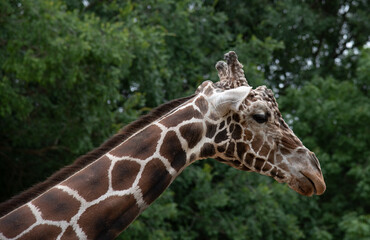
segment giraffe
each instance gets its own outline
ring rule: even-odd
[[[225,54],[226,62],[221,61],[216,64],[220,81],[216,82],[206,81],[199,86],[194,95],[168,103],[156,109],[151,113],[126,127],[99,148],[82,157],[70,166],[51,176],[47,181],[0,205],[0,239],[113,239],[121,232],[164,191],[187,166],[200,159],[212,158],[240,170],[257,172],[270,177],[281,183],[287,183],[289,187],[303,195],[323,194],[326,187],[319,162],[314,153],[307,149],[284,121],[272,92],[263,85],[254,89],[248,85],[241,65],[234,51]]]

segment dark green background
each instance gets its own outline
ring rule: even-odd
[[[207,79],[218,80],[214,65],[228,50],[235,50],[244,66],[248,81],[254,87],[265,84],[274,90],[285,119],[307,147],[314,151],[320,160],[327,186],[325,195],[307,198],[299,195],[287,187],[259,174],[241,172],[211,160],[198,162],[186,169],[170,188],[121,235],[120,239],[370,239],[370,103],[369,96],[370,74],[370,5],[368,0],[296,0],[249,0],[213,1],[209,0],[105,1],[94,0],[83,3],[75,0],[2,0],[0,4],[0,197],[2,201],[42,180],[61,167],[70,163],[78,156],[96,147],[122,127],[158,105],[169,100],[192,94],[199,84]]]

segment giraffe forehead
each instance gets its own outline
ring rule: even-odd
[[[263,129],[269,128],[268,132],[275,136],[279,135],[280,136],[287,135],[290,137],[298,138],[290,132],[292,132],[288,125],[286,124],[278,107],[278,104],[271,90],[264,86],[255,88],[250,92],[242,104],[242,108],[240,112],[242,118],[244,118],[245,122],[248,126],[248,129],[254,131],[252,132],[258,131],[267,132]],[[269,124],[265,125],[256,124],[252,117],[255,114],[268,114]]]
[[[251,91],[247,98],[246,97],[247,102],[253,103],[256,102],[264,103],[269,107],[273,109],[278,110],[278,105],[272,91],[264,86],[260,87],[259,87]]]
[[[247,121],[254,121],[251,117],[255,114],[267,114],[269,119],[269,126],[272,127],[277,127],[281,133],[286,131],[290,132],[290,128],[289,127],[285,122],[281,113],[279,109],[275,99],[271,99],[274,101],[262,100],[258,100],[250,102],[244,105],[245,109],[243,110],[243,114]],[[265,125],[261,125],[257,124],[258,128]]]
[[[276,124],[276,125],[280,126],[284,128],[288,128],[287,124],[285,123],[279,110],[277,101],[276,100],[272,91],[266,87],[265,86],[261,86],[257,88],[251,91],[251,92],[247,97],[245,101],[245,103],[246,109],[248,113],[258,113],[259,111],[270,114]]]
[[[274,120],[272,121],[281,121],[279,120],[280,118],[282,122],[282,116],[275,100],[276,99],[262,99],[258,97],[256,97],[250,98],[249,95],[242,105],[245,108],[241,109],[241,113],[246,117],[251,116],[254,114],[266,114]]]

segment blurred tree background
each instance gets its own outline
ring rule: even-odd
[[[158,105],[169,100],[192,94],[200,83],[208,79],[218,81],[214,65],[228,50],[235,50],[244,66],[248,81],[254,87],[264,84],[273,89],[286,120],[308,148],[315,152],[320,161],[327,184],[325,195],[306,198],[264,176],[239,171],[211,160],[201,161],[187,168],[167,191],[122,234],[120,239],[370,239],[370,103],[369,96],[370,74],[370,2],[366,0],[252,0],[248,1],[236,0],[123,0],[100,1],[96,0],[6,0],[0,2],[0,198],[1,202],[44,179],[79,156],[96,147],[123,126]]]

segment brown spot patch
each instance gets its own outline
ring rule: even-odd
[[[276,177],[281,178],[279,179],[283,179],[285,177],[283,172],[279,169],[277,169]]]
[[[125,156],[129,156],[144,160],[145,159],[153,155],[156,149],[156,144],[160,138],[161,130],[158,126],[152,125],[135,135],[122,145],[109,152],[113,155],[119,157]]]
[[[79,240],[79,239],[76,233],[70,225],[66,230],[61,238],[61,240]]]
[[[236,140],[240,139],[241,138],[242,130],[241,126],[238,124],[237,125],[236,123],[235,128],[232,134],[232,138]]]
[[[246,147],[245,143],[242,143],[238,142],[237,145],[237,152],[239,159],[243,159],[243,155],[244,155],[246,151]]]
[[[247,141],[251,141],[253,137],[253,133],[250,131],[246,129],[244,130],[245,138],[243,138]]]
[[[253,165],[254,155],[250,153],[247,153],[245,159],[245,161],[248,166],[252,166]]]
[[[32,212],[29,208],[28,206],[23,206],[21,207],[5,217],[1,218],[0,219],[0,231],[5,237],[9,238],[13,238],[18,235],[25,230],[35,222],[36,220]]]
[[[145,167],[138,185],[141,189],[143,194],[143,198],[145,202],[149,204],[153,202],[169,185],[171,181],[171,176],[164,165],[160,159],[155,158],[149,162]]]
[[[221,153],[225,152],[226,150],[226,144],[224,144],[222,145],[217,147],[217,151]]]
[[[208,138],[213,138],[213,137],[215,134],[217,129],[217,125],[209,123],[210,122],[206,121],[206,129],[207,127],[206,136]]]
[[[200,157],[204,158],[209,157],[210,157],[214,156],[216,152],[215,153],[215,148],[212,144],[208,143],[205,143],[201,149],[200,153]]]
[[[271,176],[275,177],[277,174],[277,168],[275,167],[271,170],[270,174],[271,172]]]
[[[225,129],[223,130],[216,135],[215,140],[216,143],[219,143],[228,139],[227,132],[227,130]]]
[[[127,160],[117,161],[113,168],[112,173],[112,188],[115,190],[124,190],[130,188],[135,180],[140,170],[140,166],[141,165],[136,162]]]
[[[276,156],[276,162],[279,163],[283,160],[283,159],[282,155],[278,154]]]
[[[199,143],[203,136],[203,125],[200,123],[192,123],[182,126],[180,129],[181,136],[187,141],[188,145],[189,148],[193,148]]]
[[[272,167],[272,165],[267,162],[266,162],[262,169],[265,173],[266,172],[269,171]]]
[[[192,153],[194,154],[191,154],[189,161],[192,162],[196,160],[196,154]]]
[[[184,121],[192,119],[193,117],[196,118],[200,119],[202,118],[202,114],[198,111],[193,108],[192,106],[188,106],[183,109],[179,110],[160,121],[160,123],[167,127],[172,127],[176,126]]]
[[[32,229],[32,230],[21,237],[18,239],[23,240],[31,240],[29,239],[45,240],[56,239],[58,236],[62,231],[63,230],[59,227],[51,225],[43,224],[44,225],[39,225]]]
[[[235,149],[235,144],[236,143],[232,142],[228,145],[225,155],[226,153],[226,156],[230,157],[234,157]]]
[[[255,163],[254,168],[259,171],[261,170],[263,165],[265,162],[265,160],[260,158],[256,158],[256,159]]]
[[[222,121],[220,124],[218,129],[221,130],[223,127],[224,129],[225,123],[225,121]]]
[[[255,153],[257,153],[259,149],[260,149],[263,142],[263,138],[261,136],[257,135],[256,135],[251,144],[252,144],[252,147]]]
[[[59,189],[53,188],[48,191],[36,199],[31,202],[40,209],[43,219],[50,220],[59,221],[63,220],[68,221],[78,212],[80,206],[80,202],[67,193]]]
[[[240,121],[240,117],[239,114],[234,113],[233,115],[233,119],[235,122],[239,122]]]
[[[229,127],[229,131],[231,134],[234,130],[235,124],[231,124]]]
[[[78,221],[79,226],[80,226],[87,236],[88,239],[99,239],[97,238],[106,239],[113,239],[117,234],[128,226],[136,217],[139,213],[139,209],[136,203],[135,198],[131,195],[126,195],[124,196],[112,196],[90,207],[83,213]]]
[[[111,162],[109,158],[104,156],[98,160],[64,182],[63,184],[77,191],[81,197],[82,197],[87,201],[91,201],[99,197],[105,193],[108,189],[109,184],[108,181],[108,172]]]
[[[288,149],[284,148],[283,149],[281,146],[280,151],[283,155],[287,155],[291,153]]]
[[[208,110],[208,104],[206,100],[205,100],[203,96],[200,96],[200,97],[196,99],[195,104],[200,110],[203,114],[206,114]]]
[[[230,115],[227,119],[227,125],[229,125],[231,121],[231,117]]]
[[[170,162],[172,167],[174,168],[178,171],[185,165],[186,161],[186,154],[184,150],[182,147],[180,142],[174,131],[169,131],[166,135],[164,139],[163,143],[160,149],[160,153],[163,157],[167,158]]]
[[[273,164],[274,164],[275,156],[274,155],[274,151],[270,151],[268,158],[268,162],[272,163]]]
[[[215,121],[219,120],[220,116],[217,114],[213,112],[211,112],[211,115],[210,113],[209,118]]]
[[[270,150],[270,146],[266,141],[262,146],[259,152],[259,155],[265,157],[267,156]]]
[[[285,163],[281,163],[277,166],[280,168],[288,172],[289,172],[289,168],[287,164]]]

